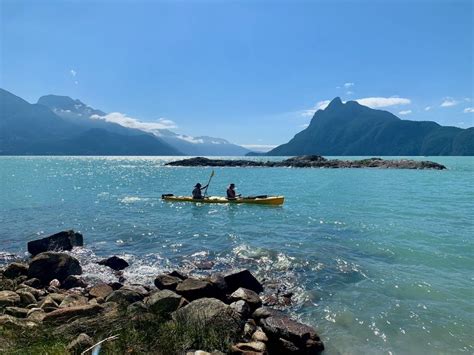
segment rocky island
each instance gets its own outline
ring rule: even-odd
[[[386,160],[379,158],[371,158],[359,160],[349,160],[327,159],[318,155],[304,155],[280,161],[235,160],[207,159],[209,158],[199,157],[180,160],[167,163],[168,166],[183,166],[190,167],[195,166],[206,167],[278,167],[303,168],[381,168],[404,169],[426,169],[443,170],[447,168],[444,165],[430,161],[419,161],[406,159],[392,160]]]
[[[32,259],[21,259],[11,263],[0,269],[0,353],[27,353],[88,354],[100,347],[100,354],[137,353],[203,355],[236,354],[258,355],[269,354],[318,354],[324,350],[324,345],[314,329],[289,317],[284,311],[285,305],[291,304],[291,294],[277,292],[272,294],[249,270],[229,270],[223,273],[212,273],[199,277],[186,274],[178,270],[156,275],[154,285],[138,284],[131,280],[125,280],[121,271],[129,266],[128,262],[116,256],[94,262],[108,267],[117,278],[116,282],[93,282],[82,277],[82,266],[70,251],[83,245],[83,236],[73,231],[64,231],[28,244],[28,250],[32,255]]]

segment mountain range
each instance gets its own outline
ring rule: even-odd
[[[156,129],[148,130],[131,127],[107,120],[107,113],[89,106],[79,100],[75,100],[67,96],[50,95],[42,96],[36,104],[31,104],[7,91],[0,88],[0,155],[7,155],[244,155],[250,151],[220,138],[206,137],[196,137],[181,135],[165,129]]]
[[[474,155],[474,127],[463,129],[456,127],[442,126],[434,122],[402,120],[388,111],[378,110],[361,105],[355,101],[342,102],[340,98],[336,96],[324,110],[318,110],[314,115],[308,127],[294,136],[288,143],[278,146],[267,153],[268,156],[287,156],[319,154],[317,155],[348,156],[401,156]]]

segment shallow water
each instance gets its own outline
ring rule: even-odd
[[[87,278],[113,278],[107,270],[90,262],[102,256],[122,255],[132,263],[126,275],[130,281],[151,282],[158,271],[178,267],[192,269],[192,262],[210,259],[216,261],[215,270],[244,266],[253,270],[262,278],[277,278],[295,293],[295,304],[291,311],[302,320],[316,327],[326,344],[328,354],[365,354],[474,353],[474,242],[474,157],[435,157],[425,158],[447,165],[448,171],[355,169],[218,168],[208,193],[223,195],[227,184],[233,181],[243,195],[282,194],[287,198],[283,207],[240,205],[208,205],[162,202],[161,193],[189,194],[195,182],[206,183],[212,169],[163,167],[163,163],[174,158],[131,157],[0,157],[0,263],[10,261],[10,254],[26,255],[26,241],[65,229],[76,229],[85,235],[86,248],[77,252],[83,263]]]

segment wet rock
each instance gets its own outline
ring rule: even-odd
[[[215,263],[212,261],[208,261],[208,260],[206,261],[198,261],[194,263],[195,267],[198,269],[203,270],[208,270],[212,269]]]
[[[145,303],[151,312],[155,313],[154,314],[166,317],[170,314],[178,309],[182,301],[182,297],[170,290],[162,290],[154,293],[145,299]]]
[[[26,318],[27,315],[29,310],[24,308],[10,306],[5,308],[4,313],[18,318]]]
[[[97,315],[102,309],[102,305],[83,305],[85,306],[80,306],[61,308],[46,314],[43,320],[44,323],[63,323],[73,318],[78,318],[92,316]]]
[[[154,281],[155,286],[159,289],[177,290],[176,289],[177,285],[182,282],[182,279],[178,277],[172,276],[166,274],[162,274],[157,276]]]
[[[293,344],[301,351],[305,351],[311,353],[317,353],[324,350],[324,346],[316,332],[312,327],[298,322],[279,312],[274,311],[269,317],[260,319],[260,324],[267,335],[271,341],[272,345],[281,344],[291,346],[286,342],[290,342]],[[286,341],[276,341],[282,339]]]
[[[42,287],[42,285],[41,281],[37,278],[30,278],[28,279],[21,284],[38,289]]]
[[[262,301],[257,293],[251,290],[241,287],[235,291],[231,294],[230,299],[232,301],[244,300],[250,307],[253,311],[254,310],[262,305]]]
[[[172,314],[173,320],[177,322],[183,322],[188,325],[194,325],[206,328],[210,330],[215,329],[218,333],[224,336],[228,336],[230,340],[234,340],[239,339],[242,333],[243,323],[238,314],[230,307],[221,301],[213,298],[202,298],[193,301],[184,307],[179,309]]]
[[[124,287],[120,289],[115,291],[114,291],[107,296],[105,300],[107,301],[105,302],[115,302],[123,306],[127,306],[132,303],[143,300],[144,296],[136,291],[134,290],[127,289]]]
[[[49,251],[53,251],[72,250],[73,247],[83,246],[83,238],[82,234],[74,232],[72,229],[68,231],[63,231],[47,237],[41,239],[28,242],[27,249],[28,247],[28,252],[34,256],[41,253]]]
[[[175,270],[168,274],[171,276],[176,277],[177,277],[182,280],[184,280],[188,277],[186,275],[176,270]]]
[[[81,333],[80,335],[68,344],[67,349],[70,354],[79,354],[83,352],[85,350],[91,347],[95,344],[92,338],[86,334],[85,333]]]
[[[238,301],[231,303],[230,306],[233,310],[239,314],[242,319],[246,319],[249,315],[251,313],[250,310],[250,306],[243,300],[238,300]]]
[[[239,271],[226,274],[224,277],[224,279],[227,285],[229,292],[233,292],[241,287],[249,289],[257,293],[263,292],[263,288],[259,281],[253,276],[249,270],[244,269]]]
[[[81,295],[73,294],[68,294],[62,301],[59,305],[59,308],[75,307],[79,306],[83,306],[88,304],[88,298]]]
[[[10,264],[9,264],[3,272],[4,277],[11,279],[13,279],[17,278],[21,276],[26,276],[28,273],[28,266],[24,264],[15,262]]]
[[[213,289],[210,283],[206,281],[201,280],[197,279],[189,278],[180,283],[176,288],[176,293],[181,295],[188,300],[191,301],[201,298],[209,297],[213,297],[214,294]]]
[[[117,271],[122,270],[129,266],[128,262],[121,258],[116,256],[113,256],[102,260],[97,263],[100,265],[102,265],[110,267],[112,269]]]
[[[65,289],[78,288],[83,288],[87,287],[87,284],[83,278],[76,275],[69,275],[64,281],[61,286]]]
[[[15,292],[11,291],[0,291],[0,308],[17,305],[20,304],[21,300],[20,296]]]
[[[71,275],[78,275],[82,274],[82,269],[78,260],[70,255],[64,253],[46,252],[37,255],[31,260],[28,272],[29,278],[37,278],[44,284],[48,284],[52,279],[57,279],[61,282]]]
[[[93,297],[98,298],[99,297],[104,299],[108,296],[113,292],[113,288],[107,284],[103,283],[102,283],[92,287],[89,291],[89,295]]]

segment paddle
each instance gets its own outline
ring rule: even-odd
[[[210,183],[212,178],[214,175],[214,170],[212,170],[208,183],[206,186],[204,193],[204,196],[203,197],[205,198],[207,193],[208,187]]]

